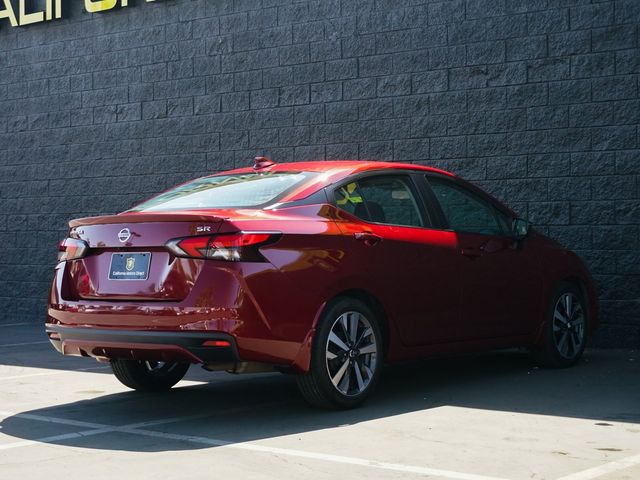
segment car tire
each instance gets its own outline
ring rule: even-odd
[[[324,408],[343,409],[353,408],[364,402],[372,393],[379,379],[383,358],[383,341],[378,319],[372,310],[361,301],[348,297],[338,297],[328,304],[319,320],[314,338],[309,371],[305,374],[297,376],[297,385],[304,399],[313,406]]]
[[[166,362],[144,361],[125,359],[114,359],[110,362],[113,373],[121,383],[130,388],[139,391],[151,392],[166,391],[170,389],[184,377],[190,365],[189,363]]]
[[[588,314],[586,300],[579,287],[572,283],[562,282],[555,292],[546,313],[545,323],[543,329],[541,344],[532,350],[534,359],[539,366],[554,368],[563,368],[572,366],[579,360],[583,353],[586,344],[588,329]]]

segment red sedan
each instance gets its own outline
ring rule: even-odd
[[[254,166],[200,178],[173,188],[118,215],[84,218],[71,221],[69,236],[62,243],[50,295],[46,332],[54,347],[65,355],[81,355],[109,362],[118,380],[136,390],[164,390],[179,382],[192,362],[212,370],[234,372],[278,371],[295,374],[302,395],[315,406],[349,408],[368,398],[377,383],[383,362],[398,362],[438,355],[508,347],[529,347],[540,364],[557,367],[573,365],[583,353],[587,336],[597,325],[596,297],[590,274],[577,256],[540,233],[487,193],[447,172],[414,164],[353,161],[276,164],[259,156]]]

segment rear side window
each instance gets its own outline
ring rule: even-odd
[[[294,188],[315,174],[306,172],[268,172],[266,173],[253,173],[204,177],[174,188],[136,206],[129,211],[150,212],[168,210],[179,210],[221,208],[252,208],[260,207],[275,201]]]
[[[399,176],[375,176],[349,183],[335,190],[336,205],[357,217],[369,222],[394,225],[424,227],[425,223],[422,216],[408,178]]]
[[[450,228],[456,231],[489,235],[507,235],[508,220],[489,203],[454,183],[440,178],[428,178],[429,183],[442,209]]]

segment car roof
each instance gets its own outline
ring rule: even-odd
[[[281,163],[275,163],[256,170],[251,166],[218,173],[217,175],[262,172],[313,172],[322,174],[311,179],[287,194],[281,201],[285,202],[303,199],[322,188],[342,180],[351,175],[368,172],[390,170],[408,170],[432,172],[454,177],[454,174],[439,169],[418,164],[361,160],[326,160],[322,161],[312,161]],[[271,160],[260,157],[256,160],[270,161]]]
[[[259,170],[262,171],[283,171],[294,172],[298,171],[343,173],[344,176],[373,170],[388,169],[398,169],[427,171],[439,173],[454,177],[454,174],[440,169],[419,164],[364,160],[323,160],[321,161],[311,161],[280,163],[275,163],[271,166]],[[256,171],[251,166],[235,169],[223,173],[248,173]]]

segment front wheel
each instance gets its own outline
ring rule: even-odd
[[[533,351],[535,360],[542,366],[549,367],[566,367],[571,366],[579,360],[585,348],[587,336],[587,313],[585,299],[579,288],[571,283],[563,282],[556,291],[548,310],[543,335],[542,344]]]
[[[304,398],[312,405],[324,408],[353,408],[366,400],[374,389],[379,377],[383,358],[381,332],[376,316],[370,308],[359,300],[343,297],[331,302],[319,321],[313,345],[309,373],[297,377],[297,384]]]
[[[113,373],[120,382],[126,386],[135,390],[142,391],[165,391],[170,389],[184,377],[190,365],[189,363],[147,361],[143,361],[124,359],[114,359],[110,362]]]

